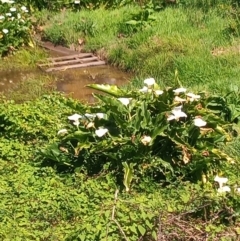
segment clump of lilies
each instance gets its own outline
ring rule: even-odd
[[[104,96],[96,95],[102,102],[96,107],[88,109],[88,113],[75,113],[67,117],[75,130],[72,136],[71,131],[65,128],[58,131],[59,137],[68,140],[74,137],[80,141],[74,149],[83,148],[85,143],[79,143],[82,141],[89,141],[88,149],[94,147],[94,150],[107,146],[104,155],[109,152],[109,160],[117,155],[114,153],[110,151],[118,152],[118,157],[130,154],[129,162],[140,163],[142,162],[147,163],[151,166],[152,157],[165,162],[172,168],[180,168],[180,172],[185,173],[185,168],[190,162],[192,169],[199,171],[199,165],[194,164],[201,162],[208,168],[211,159],[217,158],[228,160],[232,160],[215,145],[215,139],[224,143],[228,141],[225,129],[216,120],[218,116],[214,116],[214,120],[210,119],[215,114],[205,107],[208,100],[204,95],[200,95],[193,93],[182,87],[161,89],[156,82],[154,78],[148,78],[143,81],[144,87],[138,90],[128,91],[124,91],[116,87],[112,87],[108,85],[93,85],[89,87],[110,94],[111,96]],[[219,183],[218,193],[223,193],[230,192],[230,187],[226,185],[228,179],[217,176],[214,180]],[[139,152],[139,156],[132,157],[132,152]],[[101,155],[102,148],[96,154]],[[186,167],[186,172],[190,171]],[[85,135],[80,137],[76,135]]]
[[[221,176],[216,175],[214,179],[214,181],[218,183],[218,187],[217,192],[220,193],[224,193],[231,192],[231,190],[230,186],[226,185],[224,185],[228,182],[228,178],[224,177],[219,177]],[[234,191],[238,194],[240,194],[240,187],[234,186],[236,187],[232,190]]]

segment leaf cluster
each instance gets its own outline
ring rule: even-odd
[[[124,181],[133,179],[125,173],[133,174],[133,170],[137,176],[153,176],[159,180],[172,181],[179,177],[193,181],[201,180],[202,174],[211,175],[217,174],[223,161],[229,164],[236,162],[223,151],[219,145],[227,145],[237,134],[237,126],[240,113],[237,109],[233,109],[223,97],[209,96],[205,93],[199,93],[199,99],[192,99],[187,97],[193,93],[177,92],[181,89],[167,88],[161,91],[156,83],[154,86],[147,88],[147,93],[137,90],[124,91],[115,86],[101,85],[90,85],[90,87],[104,92],[110,95],[95,94],[95,97],[99,100],[98,104],[79,111],[81,117],[77,126],[70,123],[65,126],[67,133],[58,135],[59,140],[48,147],[40,151],[39,156],[46,161],[67,170],[86,170],[88,174],[95,174],[107,167],[108,170],[113,170],[123,177],[122,168],[125,172]],[[98,136],[97,130],[105,130],[104,135]],[[203,125],[194,124],[197,119],[203,122]],[[103,118],[99,118],[95,113],[104,113]],[[176,116],[180,113],[175,110],[182,112],[185,116]],[[129,187],[130,181],[124,184]]]

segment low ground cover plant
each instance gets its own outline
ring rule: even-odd
[[[1,187],[0,238],[15,240],[20,239],[35,240],[39,239],[72,240],[137,240],[141,238],[151,240],[171,240],[179,238],[191,241],[194,234],[195,240],[200,240],[207,235],[213,240],[218,240],[223,237],[237,238],[239,218],[239,203],[238,158],[229,155],[224,149],[219,150],[221,143],[227,144],[235,135],[239,114],[230,111],[231,99],[227,102],[225,97],[206,95],[202,93],[193,93],[178,86],[162,90],[151,78],[146,80],[143,89],[121,90],[112,86],[93,85],[92,87],[103,91],[111,95],[97,95],[99,102],[92,106],[84,105],[75,100],[67,99],[59,95],[48,95],[36,100],[19,104],[9,101],[2,102],[0,119],[1,125],[0,139]]]

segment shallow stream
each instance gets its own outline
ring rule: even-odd
[[[38,84],[37,79],[48,76],[58,80],[54,82],[56,86],[56,90],[64,93],[69,96],[82,101],[92,103],[94,100],[92,94],[96,92],[92,89],[86,87],[86,85],[94,83],[101,84],[107,84],[121,86],[127,83],[131,79],[131,74],[122,71],[116,68],[106,65],[92,67],[82,68],[68,69],[64,71],[58,71],[47,73],[39,69],[17,70],[0,71],[0,92],[5,92],[11,89],[16,90],[20,84],[28,80],[35,79],[34,84]]]

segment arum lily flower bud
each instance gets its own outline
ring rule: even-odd
[[[155,94],[158,95],[158,96],[163,94],[163,91],[161,90],[155,90]]]
[[[186,92],[186,88],[180,87],[182,88],[179,88],[175,90],[172,91],[176,94],[177,94]]]
[[[59,135],[68,133],[69,132],[65,129],[60,129],[62,130],[59,130],[57,134]]]
[[[122,104],[126,106],[129,105],[129,104],[131,100],[130,98],[118,98],[118,99]]]
[[[144,145],[148,145],[151,141],[153,139],[149,136],[143,136],[143,139],[142,137],[141,141]]]

